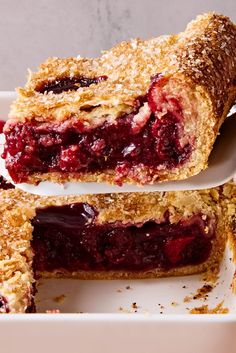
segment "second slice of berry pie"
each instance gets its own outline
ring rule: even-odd
[[[9,174],[15,183],[25,182],[36,184],[41,181],[48,180],[62,183],[66,181],[91,181],[115,183],[151,184],[157,182],[184,179],[196,174],[207,167],[209,156],[220,127],[236,97],[236,26],[226,17],[212,13],[200,16],[188,25],[185,31],[177,35],[163,36],[149,40],[133,40],[119,44],[96,59],[80,58],[51,58],[41,65],[37,73],[30,73],[26,87],[18,89],[18,98],[11,107],[10,118],[5,127],[6,142],[4,156]]]
[[[40,197],[28,194],[16,189],[0,191],[0,313],[8,313],[34,311],[35,278],[40,277],[60,277],[90,279],[132,279],[184,275],[206,272],[217,272],[219,267],[228,237],[233,238],[231,224],[232,220],[224,206],[224,196],[221,188],[197,191],[154,193],[126,193],[56,197]]]
[[[200,191],[195,191],[156,193],[132,193],[89,195],[58,197],[40,197],[32,195],[14,189],[0,192],[0,200],[4,211],[1,232],[7,228],[2,239],[13,243],[12,248],[19,252],[23,246],[17,246],[15,242],[22,238],[30,242],[27,246],[32,247],[34,255],[34,270],[45,275],[63,275],[81,278],[143,278],[196,273],[218,266],[222,256],[230,229],[222,208],[220,190],[216,189]]]

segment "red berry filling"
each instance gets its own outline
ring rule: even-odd
[[[0,295],[0,313],[9,313],[10,311],[7,300],[4,296]]]
[[[3,128],[6,122],[7,121],[0,120],[0,133],[2,133],[3,132]]]
[[[157,224],[153,219],[142,224],[135,224],[107,223],[100,225],[96,223],[97,212],[93,207],[85,203],[78,203],[65,206],[53,206],[43,209],[38,209],[35,217],[32,222],[34,228],[32,245],[35,253],[34,261],[35,269],[39,271],[52,271],[58,269],[70,271],[88,270],[126,270],[133,271],[148,270],[156,268],[167,269],[179,266],[200,264],[208,259],[212,246],[212,240],[215,235],[215,227],[210,219],[203,220],[200,214],[191,217],[172,225],[167,216],[165,221]],[[204,232],[207,225],[209,229],[208,233]]]
[[[6,142],[3,156],[6,160],[6,166],[14,182],[22,182],[27,181],[27,176],[36,172],[44,173],[49,172],[75,173],[102,172],[109,170],[115,170],[118,184],[122,183],[123,179],[129,175],[142,183],[150,182],[160,167],[169,169],[179,166],[188,160],[192,149],[192,142],[181,143],[181,138],[183,131],[183,113],[179,101],[173,97],[166,97],[162,90],[165,79],[159,75],[155,77],[146,96],[139,99],[135,102],[135,108],[133,112],[119,117],[114,124],[106,122],[99,126],[92,128],[87,128],[81,121],[73,120],[60,124],[18,123],[10,125],[5,133],[6,137]],[[135,171],[146,166],[147,176],[145,177]],[[163,104],[165,113],[161,112]]]
[[[3,190],[14,188],[14,185],[13,185],[7,181],[4,177],[0,175],[0,189],[5,189]],[[0,133],[3,133],[3,128],[6,122],[2,120],[0,120]]]

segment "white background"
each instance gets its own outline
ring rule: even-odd
[[[0,90],[12,90],[15,86],[23,85],[26,79],[27,68],[35,69],[39,63],[43,61],[49,56],[74,56],[78,54],[85,56],[97,56],[102,49],[107,49],[119,41],[134,37],[146,38],[183,30],[186,24],[199,13],[213,10],[230,16],[236,22],[236,0],[230,0],[107,0],[0,0]]]

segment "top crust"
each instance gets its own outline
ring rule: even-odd
[[[39,71],[35,73],[30,73],[26,87],[18,89],[18,98],[12,106],[10,114],[11,121],[18,121],[22,122],[31,120],[59,122],[71,118],[91,120],[105,116],[114,119],[121,114],[130,112],[133,108],[136,98],[146,94],[153,76],[161,72],[168,77],[174,77],[178,80],[187,82],[190,90],[199,90],[208,100],[216,119],[221,119],[226,104],[234,99],[232,93],[236,91],[236,27],[227,17],[213,13],[208,13],[198,17],[188,25],[185,31],[177,35],[163,36],[148,40],[135,39],[127,42],[123,42],[108,51],[103,53],[101,57],[94,59],[80,57],[63,59],[55,58],[50,58],[39,67]],[[108,76],[107,80],[85,87],[81,87],[74,91],[63,92],[59,94],[47,93],[41,93],[37,91],[47,83],[67,77],[81,76],[89,78],[104,76]]]
[[[20,223],[32,219],[35,215],[36,209],[52,206],[58,206],[67,205],[73,203],[87,203],[93,206],[98,212],[96,222],[100,224],[107,222],[111,223],[116,222],[120,222],[124,224],[130,223],[142,223],[151,219],[162,221],[165,219],[165,213],[168,209],[169,215],[169,219],[172,224],[178,222],[183,218],[187,218],[196,213],[203,213],[207,215],[220,214],[221,206],[221,193],[219,188],[206,190],[194,191],[162,192],[146,193],[145,192],[135,193],[119,193],[109,194],[87,195],[44,197],[26,193],[18,189],[4,190],[0,191],[0,230],[6,228],[5,224],[10,218],[15,227],[20,218]],[[4,238],[3,232],[0,232],[2,236],[0,240]],[[18,220],[17,212],[21,212]],[[3,253],[4,252],[0,252],[0,260]],[[11,215],[15,215],[13,220]]]

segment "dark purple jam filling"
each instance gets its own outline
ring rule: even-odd
[[[107,80],[107,76],[103,75],[105,76],[101,76],[93,78],[89,78],[81,76],[73,77],[66,77],[59,80],[55,80],[47,83],[38,89],[37,90],[38,92],[43,93],[53,92],[54,94],[58,94],[63,92],[66,91],[76,90],[80,87],[87,87],[91,85],[92,84],[98,84],[99,82]]]
[[[9,182],[2,176],[0,176],[0,189],[2,189],[6,190],[15,188],[14,185]]]
[[[5,297],[0,295],[0,313],[9,313],[10,311],[7,300]]]
[[[212,248],[212,240],[215,235],[214,226],[210,225],[208,234],[203,230],[210,224],[210,219],[203,220],[200,214],[195,215],[188,219],[175,224],[170,223],[167,216],[165,221],[159,224],[151,220],[139,225],[127,225],[115,223],[96,224],[97,211],[87,203],[78,203],[65,206],[53,206],[43,209],[38,209],[32,223],[34,227],[32,245],[35,253],[34,264],[36,271],[48,271],[59,270],[76,271],[83,270],[87,271],[94,270],[102,271],[113,270],[125,270],[132,271],[149,270],[157,268],[165,270],[180,266],[200,264],[207,260]]]

